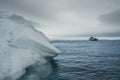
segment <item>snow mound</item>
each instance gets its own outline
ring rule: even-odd
[[[38,61],[41,65],[47,62],[46,57],[53,57],[57,55],[57,53],[60,53],[60,51],[51,44],[50,41],[42,32],[38,31],[35,29],[30,21],[26,20],[21,16],[16,15],[16,14],[0,12],[0,80],[15,80],[22,76],[25,72],[25,68],[26,68],[32,65],[37,63]]]

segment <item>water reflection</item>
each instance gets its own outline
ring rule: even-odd
[[[51,75],[50,74],[53,70],[51,63],[52,62],[48,62],[42,65],[39,65],[39,63],[36,64],[27,68],[26,71],[26,73],[19,79],[17,80],[44,80],[49,76],[47,75]],[[52,63],[53,65],[53,62]]]

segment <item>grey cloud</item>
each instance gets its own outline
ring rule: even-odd
[[[110,9],[116,7],[118,7],[118,2],[119,4],[120,0],[109,0],[109,3],[108,0],[91,0],[93,1],[89,0],[0,0],[0,6],[1,10],[3,8],[11,11],[15,11],[23,13],[30,15],[32,15],[43,18],[52,19],[56,18],[55,15],[61,12],[68,11],[74,11],[80,14],[87,15],[95,15],[92,13],[94,13],[98,12],[98,14],[100,10],[103,11],[104,11],[104,9],[106,6],[110,8]],[[102,7],[99,7],[100,6]]]
[[[113,25],[117,26],[118,25],[119,27],[120,23],[120,9],[119,9],[117,10],[116,10],[112,12],[105,14],[100,16],[99,19],[101,22],[105,24],[115,26]]]
[[[119,21],[120,17],[119,15],[120,11],[120,10],[115,11],[112,10],[119,9],[120,9],[120,4],[119,6],[120,0],[82,0],[0,0],[0,11],[5,10],[10,11],[14,13],[17,13],[29,19],[34,20],[40,22],[40,25],[41,23],[43,27],[42,28],[45,33],[50,34],[60,35],[64,35],[68,36],[69,34],[73,36],[77,34],[75,33],[82,34],[88,34],[92,32],[100,33],[102,32],[113,31],[113,27],[109,27],[109,29],[106,29],[106,26],[99,27],[101,26],[98,24],[97,23],[98,19],[96,19],[99,15],[100,17],[99,19],[102,23],[106,24],[115,25],[119,25],[120,23]],[[89,29],[92,25],[95,29],[93,30],[89,30]],[[103,13],[106,13],[110,11],[114,11],[113,12],[106,14]],[[14,19],[19,18],[14,16],[14,17],[11,18]],[[115,30],[118,30],[118,26],[114,31],[115,33]],[[104,15],[100,16],[102,13]],[[69,27],[69,31],[67,30]],[[39,28],[39,27],[40,26],[36,27]]]
[[[51,3],[54,3],[52,1],[54,0],[0,0],[0,9],[3,10],[1,9],[5,10],[14,11],[15,12],[16,11],[22,13],[33,15],[35,16],[48,18],[52,16],[55,11],[54,10],[54,6],[53,8]]]
[[[39,17],[48,18],[52,19],[50,18],[54,18],[54,16],[58,13],[64,11],[62,12],[67,11],[75,11],[79,13],[80,14],[84,14],[88,15],[88,13],[92,15],[93,13],[98,12],[100,12],[97,10],[101,10],[103,11],[106,6],[109,7],[110,7],[110,9],[115,7],[119,5],[118,4],[116,4],[120,2],[120,0],[109,0],[109,3],[108,0],[91,0],[93,1],[87,0],[0,0],[0,5],[1,5],[9,9],[9,8],[15,11],[17,11],[32,15],[38,16]],[[108,5],[112,5],[111,7]],[[102,7],[99,7],[100,6]]]

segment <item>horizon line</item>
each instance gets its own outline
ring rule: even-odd
[[[48,38],[51,40],[88,40],[90,38],[88,37],[57,37],[59,36],[55,37],[57,36],[52,37],[54,36]],[[120,37],[95,37],[98,38],[100,40],[120,40]]]

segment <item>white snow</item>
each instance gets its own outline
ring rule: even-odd
[[[50,41],[42,32],[38,31],[35,29],[30,21],[26,20],[22,17],[11,13],[8,13],[0,12],[0,80],[4,80],[6,79],[11,80],[15,80],[22,76],[25,72],[25,68],[26,68],[38,62],[39,60],[39,65],[41,62],[41,65],[47,62],[45,57],[53,57],[57,55],[57,53],[60,53],[60,51],[51,44]]]

